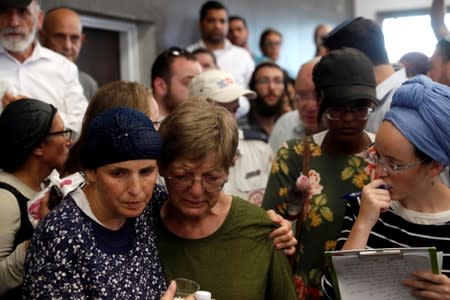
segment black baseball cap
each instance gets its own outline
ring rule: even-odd
[[[351,48],[341,48],[343,49],[334,50],[325,55],[315,66],[313,73],[313,79],[316,89],[322,91],[324,99],[321,103],[319,110],[319,117],[323,114],[325,110],[328,106],[340,106],[356,100],[369,100],[375,104],[379,101],[376,96],[376,80],[371,62],[367,56],[359,50]]]
[[[0,5],[1,8],[25,8],[34,0],[1,0]]]

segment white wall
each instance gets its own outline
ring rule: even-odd
[[[412,24],[406,29],[402,29],[385,33],[385,41],[391,63],[399,60],[404,53],[415,51],[421,52],[430,57],[434,51],[437,40],[435,38],[431,26],[431,22],[423,19],[420,22]],[[398,11],[417,11],[425,14],[430,11],[432,0],[379,0],[375,1],[363,0],[354,0],[355,16],[361,16],[378,21],[381,25],[383,13],[394,13]],[[450,5],[450,0],[445,4]]]
[[[291,76],[295,77],[300,65],[314,56],[313,33],[314,27],[321,22],[334,26],[353,15],[353,0],[246,0],[219,0],[228,8],[230,15],[238,14],[247,19],[250,32],[250,47],[253,52],[260,53],[258,43],[261,32],[267,27],[273,27],[281,32],[284,38],[280,58],[278,63],[289,72]],[[199,9],[206,0],[158,0],[164,2],[160,15],[164,16],[157,20],[158,49],[160,50],[173,45],[186,46],[199,39],[198,20]]]
[[[431,7],[432,0],[354,0],[354,8],[355,16],[362,16],[374,20],[378,20],[377,13],[382,12],[386,12],[402,10],[427,9]]]

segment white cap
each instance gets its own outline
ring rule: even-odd
[[[241,87],[237,85],[231,74],[220,70],[208,70],[195,76],[191,81],[189,85],[189,97],[204,96],[218,103],[229,103],[236,100],[241,96],[245,96],[250,99],[254,99],[256,97],[256,93],[250,90]]]
[[[196,300],[211,300],[211,293],[207,291],[197,291],[196,293],[195,291],[195,296]]]

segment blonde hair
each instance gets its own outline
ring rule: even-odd
[[[64,173],[68,174],[81,170],[80,155],[80,144],[84,140],[86,131],[88,126],[94,117],[103,112],[109,109],[119,107],[125,107],[134,109],[148,115],[150,114],[149,97],[151,97],[152,93],[150,88],[140,83],[128,81],[115,81],[104,85],[95,94],[90,101],[83,120],[81,133],[77,142],[71,147],[68,158],[65,165]]]
[[[196,161],[204,159],[212,153],[227,173],[232,164],[237,150],[238,140],[238,131],[235,119],[229,111],[204,97],[191,97],[171,113],[162,123],[159,131],[162,139],[162,147],[163,151],[160,161],[160,165],[162,169],[167,168],[169,164],[178,159],[184,159]]]

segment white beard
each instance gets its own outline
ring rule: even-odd
[[[35,39],[37,31],[37,17],[34,23],[32,31],[29,35],[25,35],[24,37],[16,37],[12,38],[10,37],[6,37],[6,33],[17,32],[17,30],[11,27],[7,27],[0,31],[0,43],[7,51],[15,53],[22,53],[32,44]]]

